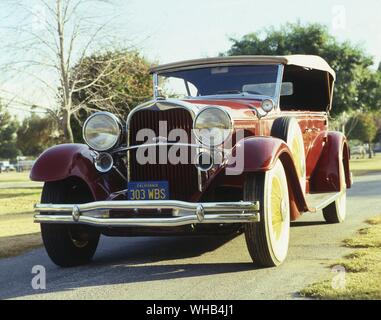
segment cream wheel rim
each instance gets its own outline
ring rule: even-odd
[[[290,221],[290,211],[287,181],[283,165],[279,159],[274,167],[274,168],[266,173],[265,182],[265,217],[266,229],[269,243],[272,254],[278,262],[283,262],[287,255],[289,243]]]

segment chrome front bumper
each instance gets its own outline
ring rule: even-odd
[[[35,212],[40,212],[34,216],[34,222],[39,223],[54,223],[58,224],[67,223],[75,223],[103,227],[125,227],[129,226],[144,227],[172,227],[196,224],[222,224],[259,222],[259,212],[260,206],[259,202],[213,203],[194,203],[179,201],[165,200],[167,201],[102,201],[83,204],[39,204],[35,205]],[[109,214],[109,210],[133,210],[138,213],[141,210],[148,209],[157,210],[157,218],[110,218]],[[160,217],[160,211],[164,209],[168,209],[172,210],[172,217]]]

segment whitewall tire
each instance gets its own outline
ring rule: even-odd
[[[247,201],[260,200],[260,223],[245,224],[245,236],[248,249],[255,265],[261,267],[272,267],[280,265],[286,259],[289,245],[290,227],[290,213],[289,196],[287,184],[287,180],[284,168],[280,160],[277,161],[273,169],[265,173],[254,174],[247,176],[244,188],[244,199]]]

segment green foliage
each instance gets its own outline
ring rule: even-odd
[[[231,39],[233,45],[226,55],[275,55],[306,54],[317,55],[323,57],[337,73],[337,77],[332,112],[334,115],[352,109],[368,108],[373,109],[381,108],[381,86],[380,73],[372,72],[369,67],[373,64],[372,58],[366,54],[362,49],[347,42],[339,43],[333,36],[329,34],[327,27],[319,24],[313,24],[303,25],[299,23],[295,24],[287,24],[278,29],[270,28],[257,33],[246,34],[242,39]]]
[[[20,127],[17,132],[17,146],[21,151],[24,156],[30,156],[35,157],[42,153],[45,149],[60,142],[60,139],[58,131],[57,123],[48,117],[41,117],[33,113],[31,116],[25,119]]]
[[[348,121],[347,126],[348,137],[351,139],[355,139],[360,140],[364,142],[373,142],[377,134],[378,129],[376,123],[374,114],[370,112],[366,112],[361,114],[360,114],[355,117],[353,117]]]
[[[149,73],[150,63],[136,52],[121,50],[123,51],[110,51],[106,53],[96,54],[86,58],[83,62],[72,70],[73,77],[77,79],[82,79],[79,85],[80,89],[73,93],[73,104],[80,106],[71,121],[75,142],[82,142],[82,124],[90,113],[100,110],[112,112],[122,119],[126,119],[128,112],[138,105],[148,100],[152,95],[152,79]],[[95,86],[90,84],[97,79]]]
[[[102,109],[115,111],[125,116],[132,108],[145,101],[152,95],[152,81],[149,73],[150,63],[136,52],[120,51],[110,51],[103,54],[96,54],[84,59],[80,65],[75,67],[72,72],[75,78],[81,79],[80,88],[73,93],[73,101],[74,105],[83,105],[83,109],[92,110]],[[89,85],[97,79],[96,85]]]
[[[4,106],[3,107],[0,100],[0,159],[15,159],[19,155],[19,151],[16,146],[16,133],[19,125],[17,121],[11,117],[11,115],[7,111]]]

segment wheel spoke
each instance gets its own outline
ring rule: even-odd
[[[272,180],[271,187],[271,196],[272,218],[272,223],[273,231],[277,240],[279,240],[281,236],[282,226],[283,221],[282,214],[282,193],[279,178],[274,176]]]

